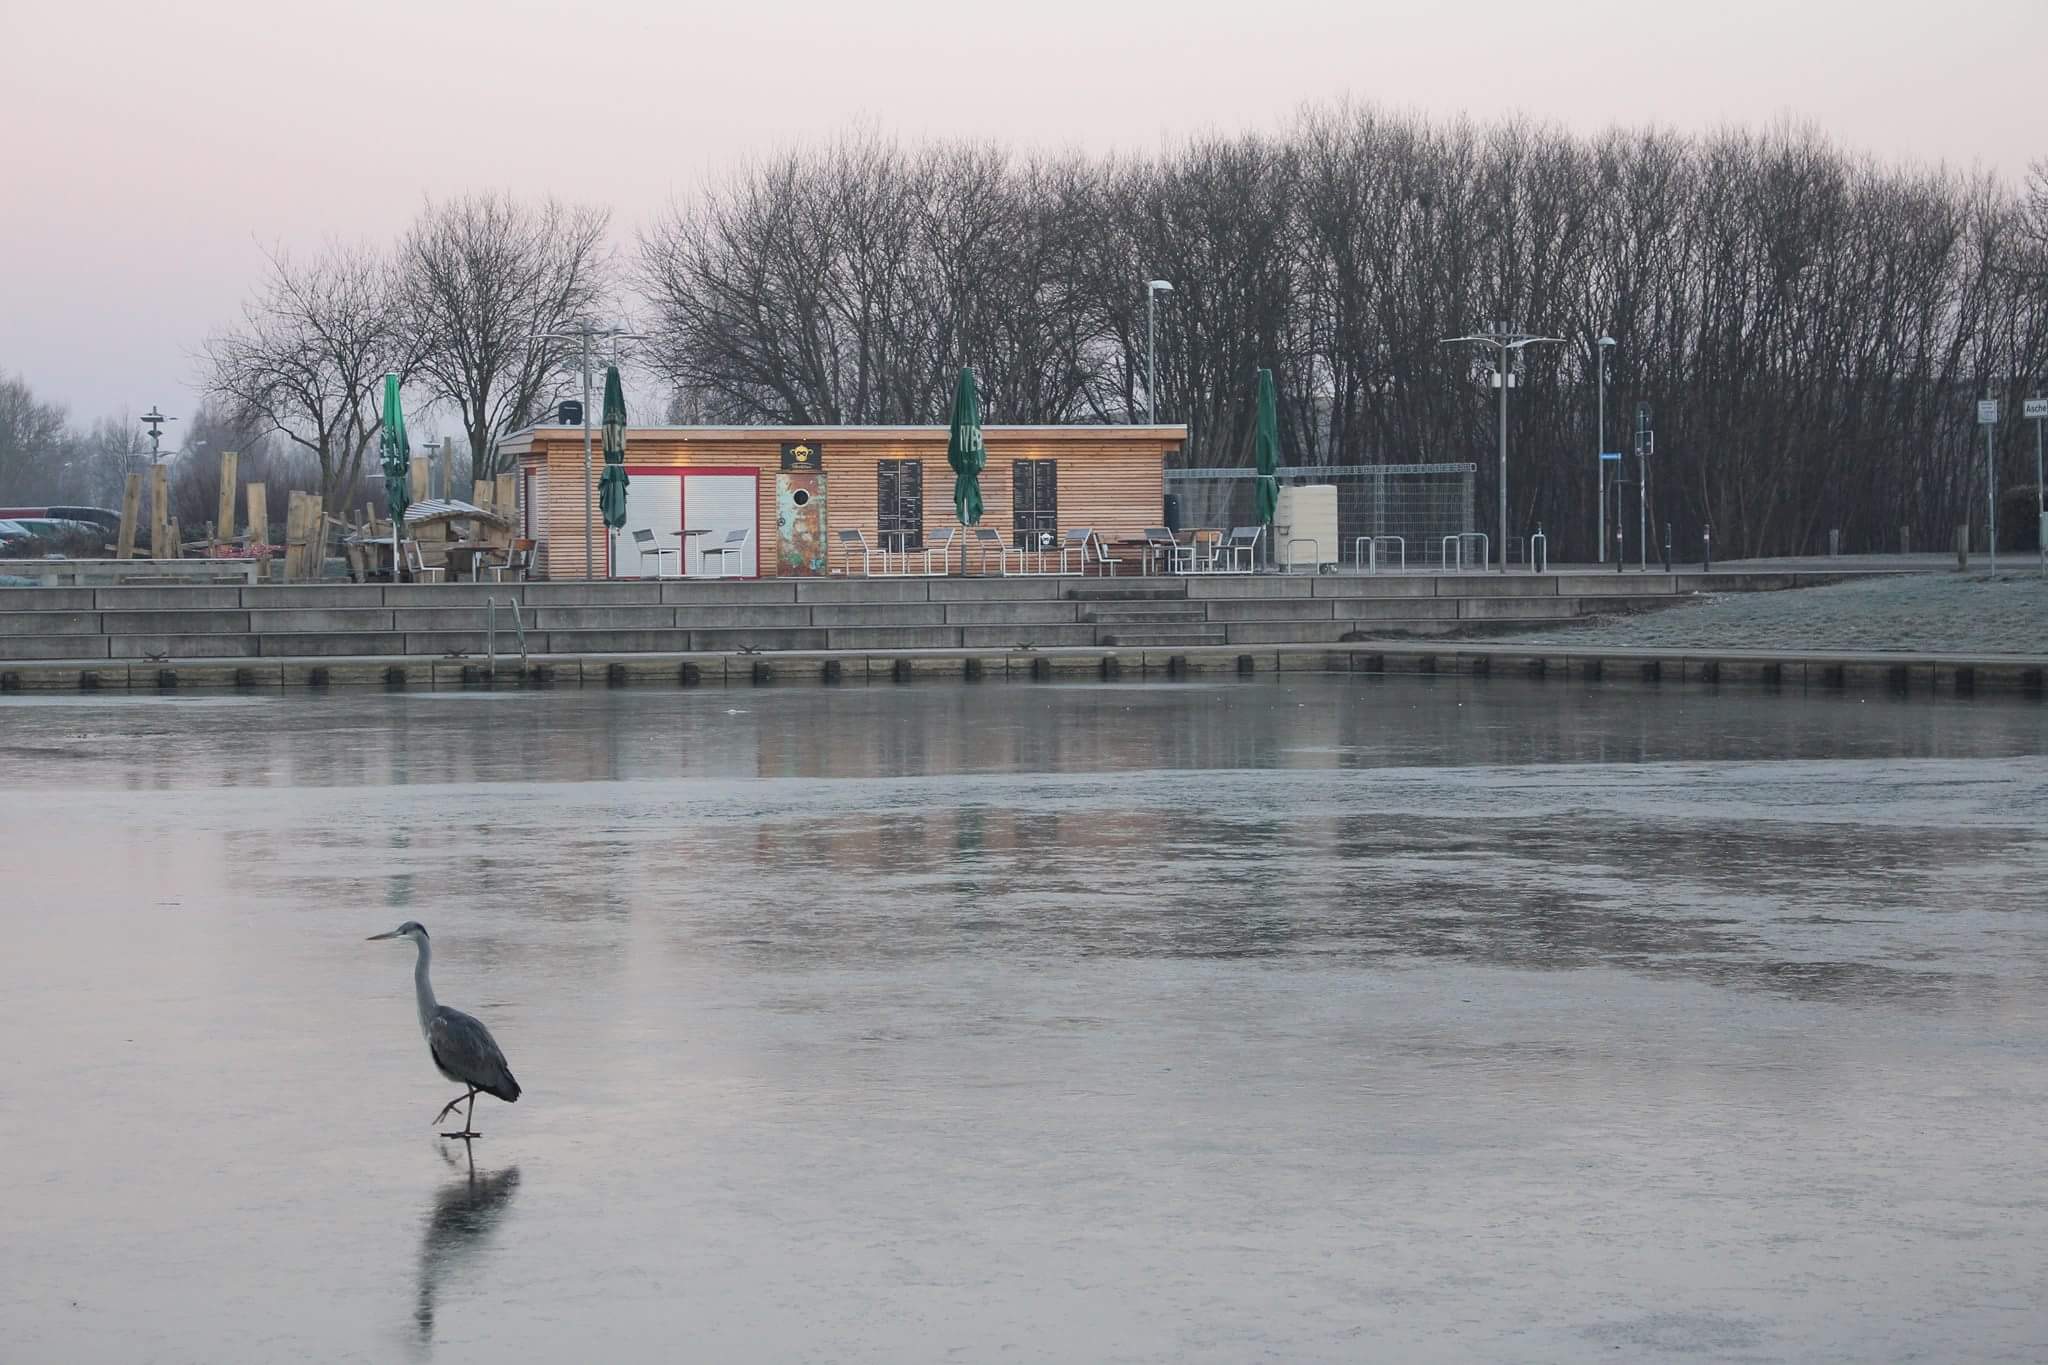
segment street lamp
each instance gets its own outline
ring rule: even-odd
[[[612,339],[616,359],[616,342],[620,339],[644,339],[646,334],[631,333],[621,328],[594,328],[586,325],[572,331],[537,333],[531,338],[537,341],[552,340],[579,341],[581,350],[585,525],[585,580],[594,579],[594,485],[592,451],[591,397],[591,344],[594,338],[603,337]]]
[[[1507,398],[1513,354],[1532,344],[1561,342],[1563,338],[1547,337],[1523,333],[1506,322],[1494,322],[1485,333],[1442,339],[1441,344],[1468,344],[1493,348],[1496,381],[1500,389],[1499,418],[1499,572],[1506,573],[1507,518]]]
[[[149,434],[152,444],[152,466],[160,460],[160,437],[162,424],[177,420],[176,418],[162,415],[153,404],[151,411],[142,415],[140,421],[149,428]]]
[[[1596,562],[1604,564],[1605,527],[1604,523],[1605,501],[1605,476],[1604,401],[1608,370],[1608,353],[1616,344],[1614,337],[1603,335],[1597,340],[1596,361],[1598,369],[1598,412],[1596,436],[1597,499]]]
[[[1159,293],[1175,291],[1173,284],[1163,279],[1152,279],[1147,283],[1147,390],[1148,424],[1156,425],[1156,298]]]

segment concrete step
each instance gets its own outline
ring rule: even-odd
[[[1220,626],[1211,626],[1179,628],[1141,625],[1134,628],[1101,629],[1096,643],[1107,646],[1131,647],[1221,644],[1228,642],[1225,629]]]
[[[1154,604],[1105,604],[1100,608],[1091,607],[1081,613],[1080,620],[1109,625],[1203,623],[1208,619],[1201,606],[1171,607]]]
[[[1150,601],[1188,598],[1189,592],[1186,582],[1177,580],[1154,579],[1150,580],[1100,580],[1093,582],[1077,582],[1067,587],[1065,597],[1078,601]]]

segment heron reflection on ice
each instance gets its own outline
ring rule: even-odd
[[[516,1165],[494,1172],[478,1173],[470,1143],[464,1142],[465,1158],[459,1163],[450,1149],[442,1148],[443,1159],[452,1167],[465,1166],[464,1175],[443,1185],[436,1193],[421,1237],[414,1318],[420,1342],[427,1345],[432,1340],[439,1294],[443,1279],[460,1269],[482,1249],[508,1208],[519,1183],[520,1171]]]

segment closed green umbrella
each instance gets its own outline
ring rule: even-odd
[[[958,520],[964,526],[977,525],[982,518],[984,507],[978,478],[986,464],[977,387],[971,368],[963,367],[960,372],[951,422],[947,460],[955,474],[955,503]]]
[[[386,373],[385,380],[380,455],[392,525],[393,557],[392,582],[398,581],[402,566],[400,538],[404,517],[409,501],[408,495],[410,448],[400,401],[400,381],[397,373]]]
[[[626,523],[628,479],[625,467],[625,450],[627,415],[618,372],[615,365],[607,368],[604,390],[602,424],[603,468],[599,484],[599,503],[604,522],[611,534],[612,549],[611,560],[616,557],[616,532]]]
[[[1256,513],[1261,524],[1271,526],[1277,507],[1277,464],[1278,460],[1277,403],[1272,371],[1263,368],[1258,371],[1257,404],[1254,449],[1258,477],[1255,482]]]

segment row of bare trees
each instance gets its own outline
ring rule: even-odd
[[[942,422],[956,365],[976,366],[990,422],[1123,421],[1147,408],[1145,280],[1166,278],[1157,327],[1159,417],[1191,425],[1190,466],[1239,465],[1248,459],[1255,370],[1276,370],[1287,463],[1479,462],[1481,507],[1494,504],[1494,392],[1468,352],[1441,342],[1501,320],[1563,341],[1526,351],[1511,403],[1513,529],[1545,524],[1560,552],[1590,557],[1595,491],[1597,339],[1612,336],[1606,446],[1626,450],[1637,404],[1653,412],[1652,513],[1690,550],[1706,523],[1729,554],[1795,553],[1821,549],[1833,528],[1854,548],[1936,547],[1961,521],[1983,526],[1984,474],[1973,400],[1989,394],[2016,406],[2048,372],[2048,171],[2017,194],[1987,175],[1878,165],[1799,128],[1689,135],[1618,131],[1587,139],[1526,121],[1445,123],[1351,105],[1308,110],[1284,135],[1199,138],[1152,157],[1099,159],[1018,156],[984,144],[899,145],[869,136],[779,156],[670,211],[642,234],[636,272],[655,336],[650,359],[704,419],[737,422]],[[2015,419],[1997,429],[2002,485],[2033,484],[2031,437]]]
[[[538,419],[562,385],[570,345],[544,334],[589,321],[606,296],[609,257],[606,211],[494,194],[428,204],[394,250],[332,243],[311,257],[273,252],[266,277],[236,325],[208,336],[201,349],[201,378],[207,394],[303,451],[317,464],[323,494],[347,498],[375,462],[384,375],[398,373],[412,400],[445,406],[458,419],[478,478],[498,472],[501,437]]]

